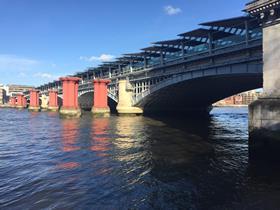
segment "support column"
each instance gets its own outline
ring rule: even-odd
[[[58,111],[59,108],[58,103],[58,91],[56,90],[49,90],[49,99],[48,110],[50,111],[54,111],[54,112]]]
[[[48,109],[48,102],[49,100],[47,96],[43,94],[41,97],[41,110],[43,111],[47,111]]]
[[[26,108],[27,106],[27,100],[25,96],[23,96],[23,107]]]
[[[102,79],[97,79],[93,81],[94,85],[94,98],[93,103],[92,112],[94,115],[109,116],[110,114],[110,109],[108,105],[108,91],[107,86],[110,82],[110,80]]]
[[[279,21],[280,15],[279,8],[280,8],[279,4],[272,4],[270,0],[259,0],[248,4],[246,10],[253,16],[259,17],[263,27],[263,74],[264,92],[261,98],[249,105],[249,150],[251,159],[261,159],[280,160],[280,82],[280,25]]]
[[[137,107],[133,107],[132,103],[133,91],[129,82],[130,81],[124,80],[119,80],[118,87],[119,85],[119,99],[117,107],[118,114],[123,115],[138,115],[143,113],[143,111],[141,108]]]
[[[10,97],[10,107],[12,108],[16,107],[16,98],[14,97]]]
[[[18,94],[17,97],[17,106],[15,106],[19,109],[21,109],[25,108],[24,103],[24,96],[22,94]]]
[[[61,109],[60,108],[60,113],[62,116],[69,117],[80,117],[81,115],[81,110],[78,104],[78,86],[80,79],[81,78],[75,77],[64,77],[59,79],[62,81],[63,97],[63,105]]]
[[[30,110],[28,111],[38,111],[36,112],[40,111],[39,98],[39,91],[37,90],[32,89],[34,90],[30,90],[30,104],[28,109]]]

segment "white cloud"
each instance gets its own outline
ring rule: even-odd
[[[18,84],[35,85],[40,85],[50,81],[58,79],[60,74],[64,75],[63,70],[59,69],[55,63],[51,63],[40,60],[38,60],[28,57],[10,54],[0,54],[0,83],[9,84]]]
[[[169,5],[164,7],[164,12],[165,10],[166,14],[172,16],[170,15],[175,15],[180,13],[183,11],[181,9],[177,7],[177,8],[173,6]]]
[[[32,76],[44,79],[54,79],[57,77],[49,73],[45,73],[39,72],[40,73],[36,73]]]
[[[53,63],[51,65],[52,68],[56,68],[57,66],[57,64]]]
[[[84,56],[80,56],[80,60],[86,61],[89,62],[108,62],[114,60],[115,56],[108,54],[102,54],[99,56],[89,56],[91,57]]]
[[[23,72],[19,72],[18,76],[21,77],[26,77],[27,75],[27,74]]]
[[[13,55],[0,54],[0,70],[18,71],[19,70],[24,71],[28,70],[33,67],[39,64],[39,61],[31,59],[21,57]]]

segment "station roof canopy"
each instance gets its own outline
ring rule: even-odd
[[[248,23],[248,27],[251,28],[255,28],[259,26],[260,24],[257,18],[255,18],[248,16],[238,16],[240,17],[236,17],[222,20],[208,22],[202,23],[199,25],[205,26],[216,27],[214,26],[219,27],[232,28],[245,29],[245,22],[247,19]]]
[[[110,65],[104,64],[99,65],[97,68],[96,66],[96,71],[106,69],[112,68],[113,70],[115,66],[114,67]]]
[[[221,20],[214,21],[202,23],[199,25],[205,26],[209,26],[213,27],[217,26],[217,27],[234,28],[239,28],[244,29],[245,27],[245,21],[252,19],[248,16],[241,16],[237,17]]]
[[[92,73],[96,70],[96,67],[89,67],[87,70],[87,72]]]
[[[104,64],[112,67],[122,65],[120,66],[126,65],[126,62],[120,61],[113,61],[111,62],[104,62],[100,67],[104,65]]]
[[[75,75],[78,77],[84,75],[86,73],[84,72],[77,72]]]
[[[180,34],[177,36],[192,38],[208,38],[210,30],[202,28],[198,28],[200,29],[197,29],[187,32]]]
[[[217,40],[223,38],[233,35],[233,34],[228,32],[217,30],[211,30],[203,28],[199,28],[189,32],[184,32],[186,33],[179,34],[179,36],[190,38],[190,39],[195,38],[207,38],[209,37],[209,33],[211,33],[213,37],[212,36],[213,40]]]
[[[184,46],[194,46],[198,45],[202,43],[205,43],[197,40],[191,39],[186,39],[180,38],[182,39],[177,39],[171,40],[161,41],[153,43],[154,44],[166,45],[170,45],[177,46],[182,44],[183,42]]]
[[[183,41],[182,37],[181,39],[177,39],[169,40],[154,42],[153,44],[168,45],[173,45],[174,46],[181,45]]]
[[[143,57],[143,58],[146,57],[160,57],[160,54],[158,53],[154,53],[148,52],[144,51],[146,52],[132,53],[124,54],[124,56],[128,56]]]
[[[103,63],[98,67],[105,67],[106,68],[114,66],[113,65],[109,63]]]
[[[118,64],[122,64],[121,65],[125,64],[126,65],[130,63],[130,61],[131,61],[133,60],[126,59],[122,57],[118,58],[117,59]]]
[[[181,51],[181,49],[173,47],[156,46],[150,46],[152,47],[149,47],[141,49],[141,50],[151,52],[161,52],[159,51],[167,52],[172,52],[170,53],[175,52]]]
[[[137,62],[142,61],[145,59],[143,57],[133,56],[125,56],[117,59],[120,60],[132,62]]]

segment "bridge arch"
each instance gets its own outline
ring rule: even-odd
[[[87,110],[91,110],[92,106],[93,106],[93,102],[94,92],[93,90],[89,90],[87,91],[79,92],[78,99],[79,105],[82,109]],[[109,106],[112,113],[116,113],[117,101],[116,99],[109,94],[108,95],[108,106]]]
[[[209,107],[216,102],[227,97],[246,91],[263,87],[262,86],[262,63],[245,63],[241,64],[236,64],[227,66],[190,71],[182,74],[162,81],[152,87],[135,98],[134,105],[143,108],[144,113],[172,113],[176,112],[180,113],[185,112],[189,112],[195,110],[204,112],[209,111]]]
[[[59,107],[61,107],[63,104],[63,99],[62,95],[58,95],[57,98],[57,102]]]

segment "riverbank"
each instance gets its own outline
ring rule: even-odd
[[[213,107],[218,108],[241,108],[248,107],[248,105],[213,105]]]
[[[0,104],[0,108],[10,108],[12,107],[8,104]]]

